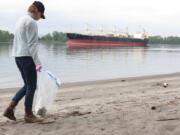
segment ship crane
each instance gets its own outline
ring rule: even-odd
[[[100,35],[104,35],[104,26],[102,25],[101,24],[99,30],[98,28],[98,32]]]
[[[92,33],[90,29],[90,25],[87,23],[86,22],[85,31],[86,33],[91,35]]]

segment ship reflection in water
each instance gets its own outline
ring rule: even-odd
[[[111,64],[116,64],[124,62],[125,63],[123,64],[128,63],[131,61],[133,63],[141,64],[143,63],[145,58],[146,58],[146,48],[149,48],[147,47],[120,47],[112,48],[108,47],[110,48],[105,47],[107,48],[87,48],[89,49],[81,48],[67,48],[66,54],[71,56],[74,57],[78,57],[82,58],[87,61],[87,63],[92,60],[100,61],[102,62],[106,62],[109,60]]]

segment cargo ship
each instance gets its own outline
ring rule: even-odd
[[[136,47],[134,46],[142,47],[146,46],[148,43],[148,39],[149,41],[147,34],[143,33],[137,33],[133,35],[125,34],[127,35],[117,34],[119,35],[111,34],[103,34],[105,35],[92,34],[74,33],[66,33],[68,39],[66,42],[67,47],[70,48],[84,48],[101,47]]]

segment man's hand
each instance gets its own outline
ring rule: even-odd
[[[37,64],[36,67],[36,71],[41,72],[42,66],[39,64]]]

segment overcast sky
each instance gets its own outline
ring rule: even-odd
[[[77,31],[82,31],[85,29],[85,25],[89,23],[89,28],[93,30],[97,29],[103,25],[105,30],[113,30],[115,26],[120,29],[125,29],[127,26],[130,32],[134,32],[139,31],[141,27],[145,28],[150,35],[164,35],[162,36],[175,35],[180,36],[180,0],[42,0],[42,1],[46,7],[46,11],[45,14],[47,19],[38,22],[40,36],[55,30],[62,31],[70,31],[68,30]],[[28,7],[34,0],[0,0],[0,29],[7,30],[14,32],[14,28],[15,24],[19,17],[26,13]]]

